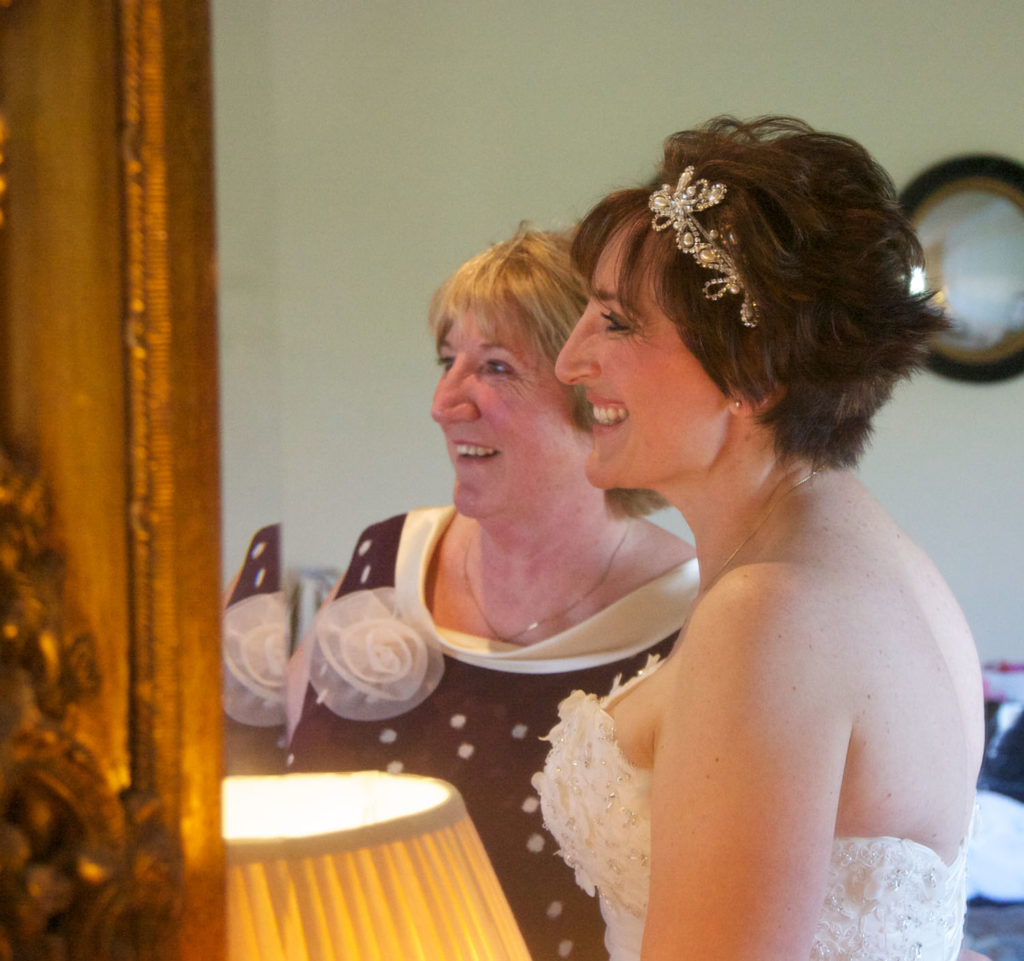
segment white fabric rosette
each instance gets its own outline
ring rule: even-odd
[[[222,620],[222,657],[224,665],[222,697],[224,709],[228,716],[240,723],[255,726],[274,726],[285,722],[285,687],[289,648],[289,634],[286,607],[283,592],[254,595],[229,606],[225,611]]]
[[[394,588],[379,588],[349,593],[323,606],[314,620],[311,657],[310,680],[321,702],[341,718],[370,721],[396,717],[418,706],[436,689],[444,672],[443,654],[437,639],[420,631],[401,616]]]

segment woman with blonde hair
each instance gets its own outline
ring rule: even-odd
[[[429,309],[440,374],[430,413],[442,429],[455,476],[452,506],[417,509],[369,527],[359,538],[345,575],[292,663],[290,771],[380,769],[436,776],[454,783],[463,794],[534,958],[590,958],[600,949],[603,927],[595,905],[573,885],[551,853],[530,781],[546,753],[540,737],[557,720],[557,704],[577,685],[608,685],[618,673],[635,673],[651,650],[666,653],[689,609],[698,578],[691,547],[642,516],[662,501],[646,491],[599,491],[587,482],[583,468],[592,446],[590,409],[580,393],[558,382],[553,363],[586,303],[584,283],[570,263],[567,235],[523,229],[464,264],[437,292]]]

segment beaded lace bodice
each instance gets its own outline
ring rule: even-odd
[[[613,723],[604,706],[656,667],[653,658],[642,673],[625,685],[617,684],[604,699],[576,690],[559,707],[560,721],[547,737],[552,745],[543,771],[534,777],[546,825],[560,846],[560,854],[575,871],[577,883],[592,896],[596,891],[607,926],[606,943],[612,961],[638,960],[648,896],[650,836],[649,771],[632,767],[617,746]],[[934,850],[909,840],[883,837],[835,839],[826,895],[809,958],[820,961],[955,961],[959,952],[965,906],[966,841],[953,865],[946,865]]]

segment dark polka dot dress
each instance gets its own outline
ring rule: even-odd
[[[288,764],[290,771],[336,771],[374,769],[397,773],[413,773],[445,779],[457,786],[493,863],[534,961],[553,959],[598,959],[607,955],[603,946],[604,924],[596,901],[578,888],[571,870],[555,855],[555,844],[542,825],[539,801],[530,783],[534,773],[542,769],[549,745],[541,739],[558,720],[557,706],[573,689],[609,690],[616,675],[633,676],[653,653],[668,655],[674,634],[638,654],[597,667],[554,673],[518,673],[472,665],[445,655],[445,671],[438,687],[425,701],[403,715],[374,722],[345,720],[319,703],[311,685],[307,690],[302,713],[289,747]],[[359,539],[345,578],[335,595],[394,585],[398,546],[406,514],[369,527]]]

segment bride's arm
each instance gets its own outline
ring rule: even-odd
[[[651,890],[642,958],[646,961],[714,958],[718,961],[787,961],[808,955],[824,897],[838,802],[851,726],[836,688],[834,643],[808,618],[800,587],[774,573],[762,584],[757,569],[748,569],[734,580],[723,579],[697,608],[672,673],[673,694],[666,702],[657,732],[652,779]]]

